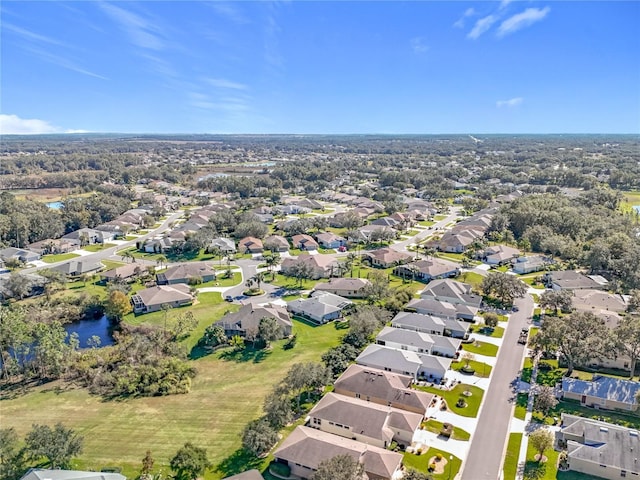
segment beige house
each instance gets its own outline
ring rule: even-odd
[[[227,336],[231,336],[238,335],[245,338],[249,333],[257,334],[260,321],[264,318],[271,317],[275,318],[281,329],[281,338],[291,335],[292,329],[292,323],[289,314],[285,308],[277,305],[271,305],[255,306],[249,303],[242,306],[239,311],[225,315],[217,324],[223,327]]]
[[[261,253],[264,249],[262,241],[260,239],[252,237],[246,237],[239,241],[238,247],[238,251],[243,254],[246,253]]]
[[[285,440],[274,453],[275,462],[287,465],[291,468],[291,474],[303,479],[310,479],[322,461],[332,458],[338,455],[348,455],[363,465],[364,471],[369,480],[390,480],[396,478],[401,469],[403,458],[401,454],[329,433],[303,426],[298,426]]]
[[[387,268],[407,263],[413,260],[413,255],[397,251],[390,248],[381,248],[364,254],[365,258],[370,262],[371,266],[381,268]]]
[[[579,473],[612,480],[617,480],[621,478],[637,478],[640,474],[640,464],[638,460],[638,452],[640,448],[640,443],[638,431],[607,423],[562,413],[562,427],[559,433],[560,440],[566,443],[568,456],[569,469]]]
[[[420,426],[423,416],[419,414],[376,404],[364,400],[341,395],[334,393],[327,393],[308,414],[309,420],[308,426],[339,436],[353,439],[364,443],[382,448],[386,448],[394,441],[401,445],[411,445],[414,433]]]
[[[165,272],[156,275],[157,283],[161,285],[171,284],[188,283],[193,280],[197,280],[203,283],[215,280],[216,274],[212,265],[204,262],[191,262],[187,263],[170,266]]]
[[[190,287],[184,284],[178,284],[176,285],[171,285],[157,286],[145,289],[139,291],[131,297],[131,302],[135,313],[147,313],[161,310],[163,305],[168,305],[175,308],[191,304],[194,300],[193,296],[190,292]]]
[[[595,376],[592,381],[587,381],[571,378],[562,378],[562,393],[564,398],[578,401],[584,406],[592,407],[601,409],[635,411],[638,409],[638,403],[635,396],[640,392],[640,382],[630,381],[611,377]]]
[[[302,263],[308,265],[312,272],[311,278],[316,280],[322,278],[328,278],[337,274],[339,266],[337,260],[331,256],[327,255],[301,255],[296,258],[289,257],[284,259],[281,265],[281,272],[286,275],[287,275],[295,271],[297,264]]]
[[[347,298],[363,298],[365,295],[365,289],[370,283],[369,279],[353,278],[332,278],[326,283],[320,283],[315,286],[314,290],[317,291],[332,293]]]
[[[425,416],[434,399],[434,395],[429,393],[416,390],[410,388],[413,382],[413,377],[359,365],[353,363],[336,381],[334,385],[334,392],[343,395],[361,399],[370,402],[416,413]]]

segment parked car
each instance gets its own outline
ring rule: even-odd
[[[225,301],[229,302],[233,302],[234,300],[233,296],[229,295],[226,295],[225,297]]]
[[[341,245],[338,249],[339,252],[345,252],[347,251],[347,247],[343,245],[342,247]]]

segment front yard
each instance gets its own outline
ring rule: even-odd
[[[462,344],[463,350],[476,354],[493,357],[497,356],[498,346],[493,344],[480,341],[475,341],[474,343]]]
[[[41,260],[46,263],[55,263],[64,261],[79,257],[80,255],[73,253],[65,253],[61,254],[53,254],[42,256]]]
[[[465,417],[477,417],[480,405],[485,391],[476,386],[465,384],[459,384],[450,390],[443,390],[439,388],[430,386],[417,386],[416,388],[442,397],[446,402],[448,407],[452,412]],[[465,407],[459,407],[455,404],[461,396],[468,405]],[[469,391],[472,396],[464,396],[462,392]]]
[[[403,463],[406,468],[412,468],[423,473],[428,473],[429,464],[429,460],[434,457],[439,453],[442,457],[447,463],[444,467],[442,473],[430,473],[429,475],[434,479],[448,480],[455,478],[462,465],[462,461],[457,457],[452,455],[448,452],[431,447],[426,452],[422,452],[421,455],[416,455],[412,453],[404,453]],[[450,456],[454,457],[450,460],[449,460]]]
[[[430,432],[438,434],[442,431],[444,424],[436,420],[430,419],[423,424],[422,428]],[[455,440],[468,441],[470,438],[470,434],[464,430],[460,428],[454,426],[452,435],[451,439]]]

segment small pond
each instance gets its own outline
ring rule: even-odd
[[[79,348],[85,348],[88,346],[87,341],[94,335],[99,337],[101,341],[101,346],[105,346],[114,344],[113,331],[111,324],[106,315],[104,315],[96,319],[85,319],[65,325],[65,329],[70,335],[73,333],[77,333],[79,340]]]
[[[58,201],[54,202],[52,202],[46,203],[46,206],[52,209],[53,209],[57,210],[62,208],[63,204],[62,202]]]

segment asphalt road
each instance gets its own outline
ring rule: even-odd
[[[533,313],[534,303],[531,295],[527,294],[524,298],[516,300],[515,304],[520,310],[511,314],[504,336],[504,341],[500,349],[489,387],[486,393],[476,429],[471,441],[471,445],[461,476],[462,480],[497,480],[502,478],[502,469],[505,450],[515,403],[511,400],[514,394],[510,384],[518,376],[523,360],[525,346],[517,343],[521,329],[528,326],[528,319]]]

